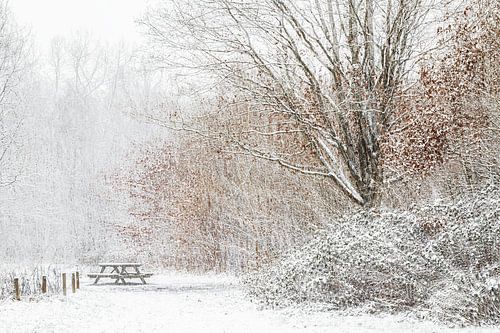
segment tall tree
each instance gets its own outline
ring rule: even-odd
[[[384,180],[383,155],[382,145],[391,127],[398,120],[393,117],[394,101],[405,92],[412,76],[412,66],[426,44],[420,39],[425,31],[428,15],[438,3],[432,0],[398,1],[350,0],[307,0],[299,1],[265,0],[257,2],[248,0],[175,0],[164,2],[164,6],[145,17],[142,22],[147,27],[150,37],[159,45],[168,47],[161,60],[173,65],[204,70],[218,82],[218,110],[232,110],[232,120],[205,134],[217,137],[223,135],[231,146],[254,156],[273,161],[303,174],[326,177],[355,203],[361,206],[373,206],[378,204]],[[279,144],[269,146],[260,144],[260,136],[274,137]]]

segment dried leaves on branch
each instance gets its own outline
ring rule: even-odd
[[[139,158],[133,173],[128,173],[118,182],[129,192],[134,204],[130,210],[138,222],[123,229],[123,236],[130,240],[139,253],[151,251],[154,260],[158,260],[161,265],[196,271],[214,270],[219,271],[240,271],[255,267],[273,258],[289,246],[303,241],[305,235],[318,228],[327,217],[332,215],[336,195],[321,179],[297,180],[293,174],[279,172],[278,166],[257,164],[249,157],[222,153],[219,146],[210,145],[191,135],[178,136],[175,143],[164,143],[143,152],[143,158]]]
[[[420,71],[420,79],[417,85],[397,100],[396,116],[400,119],[392,127],[387,144],[386,162],[393,168],[412,173],[426,172],[448,160],[464,159],[471,156],[463,156],[465,151],[476,150],[475,157],[485,161],[477,151],[482,151],[484,155],[491,157],[493,153],[484,151],[498,135],[498,131],[494,128],[498,118],[498,113],[500,86],[498,79],[500,75],[500,32],[498,28],[500,5],[495,1],[479,1],[473,6],[467,7],[460,15],[449,20],[450,24],[439,32],[440,45],[444,52],[425,62]]]

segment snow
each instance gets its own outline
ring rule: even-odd
[[[0,332],[131,332],[326,332],[345,333],[402,332],[429,333],[434,332],[473,333],[487,333],[500,332],[499,328],[448,328],[432,322],[421,322],[402,316],[343,316],[334,312],[310,311],[298,308],[283,310],[259,309],[259,306],[247,300],[236,279],[226,275],[191,275],[176,273],[152,276],[148,285],[137,285],[119,286],[107,284],[92,285],[92,281],[88,279],[82,280],[82,288],[75,294],[69,294],[66,298],[62,296],[51,296],[36,301],[8,302],[0,303]]]

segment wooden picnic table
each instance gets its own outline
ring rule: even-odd
[[[140,271],[139,267],[143,265],[140,263],[110,263],[100,263],[97,265],[101,268],[99,273],[92,273],[88,274],[88,277],[95,278],[94,284],[97,284],[101,278],[110,278],[115,280],[115,284],[126,284],[125,279],[134,279],[136,278],[141,280],[143,284],[147,284],[145,279],[150,277],[154,274],[150,273],[144,273]],[[112,270],[110,272],[106,272],[107,267]],[[133,270],[133,272],[129,272],[127,269]]]

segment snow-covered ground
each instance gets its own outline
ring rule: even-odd
[[[263,310],[246,299],[234,278],[223,276],[200,276],[177,274],[155,275],[146,286],[139,285],[117,286],[108,284],[92,285],[90,280],[84,280],[79,291],[66,297],[60,296],[44,298],[38,301],[29,301],[0,303],[0,333],[43,332],[205,332],[324,332],[347,333],[389,332],[393,333],[410,332],[420,333],[443,332],[465,333],[470,332],[487,333],[500,332],[498,328],[466,328],[454,329],[437,325],[431,322],[420,322],[401,316],[342,316],[338,314],[325,312],[313,312],[296,309],[290,310]]]

